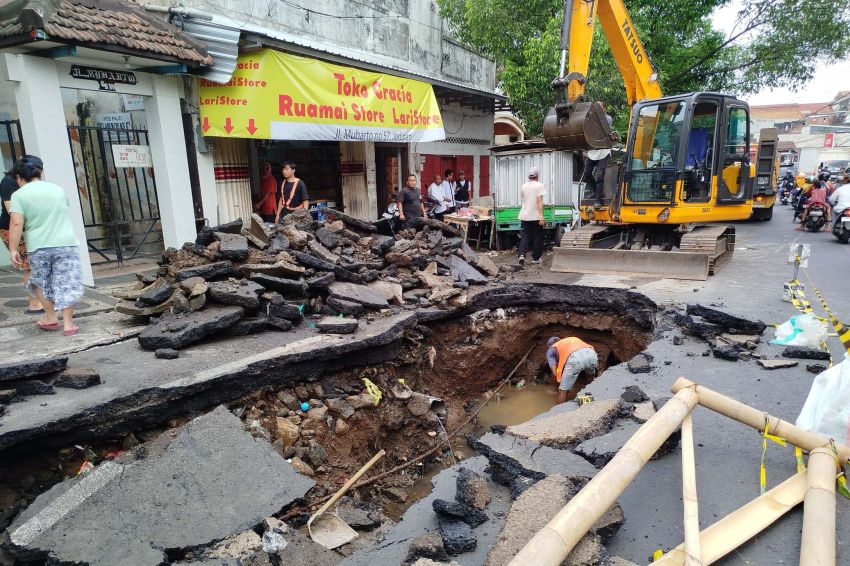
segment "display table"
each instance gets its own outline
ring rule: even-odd
[[[484,228],[489,226],[489,238],[488,245],[492,250],[495,230],[495,218],[486,214],[486,213],[475,216],[463,216],[456,214],[447,214],[443,217],[443,221],[450,225],[456,226],[461,232],[461,237],[468,242],[469,227],[472,225],[477,227],[477,237],[475,241],[475,248],[479,250]]]

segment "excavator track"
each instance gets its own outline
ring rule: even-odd
[[[678,250],[666,251],[658,248],[650,249],[627,249],[621,245],[630,226],[604,225],[587,225],[564,234],[559,247],[555,248],[551,270],[556,272],[573,273],[593,273],[629,276],[642,276],[697,280],[705,280],[728,262],[734,250],[735,238],[735,227],[722,225],[694,227],[682,236]]]
[[[709,253],[709,275],[713,275],[729,261],[734,253],[735,243],[735,226],[721,225],[702,225],[693,228],[682,236],[679,247],[681,252]]]

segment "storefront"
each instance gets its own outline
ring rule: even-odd
[[[468,108],[456,101],[439,101],[432,86],[427,82],[340,65],[269,49],[241,54],[234,77],[225,85],[200,80],[199,91],[200,118],[205,139],[214,147],[231,144],[243,149],[240,163],[224,163],[216,158],[216,179],[222,178],[225,168],[248,168],[251,182],[230,189],[241,193],[239,201],[258,196],[259,172],[264,161],[270,163],[277,176],[285,160],[297,163],[297,176],[306,182],[311,202],[324,202],[362,219],[376,220],[411,172],[418,176],[423,187],[430,183],[429,174],[445,168],[464,169],[474,184],[475,197],[489,195],[490,164],[488,147],[492,136],[492,113],[480,108]],[[220,199],[218,222],[238,218],[243,212],[223,205]],[[446,130],[450,125],[453,136],[446,139]]]

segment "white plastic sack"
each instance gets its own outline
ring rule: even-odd
[[[819,374],[814,381],[807,399],[796,422],[798,427],[821,434],[838,442],[850,446],[850,358],[846,360]]]
[[[828,333],[828,326],[822,321],[817,319],[813,313],[804,314],[793,316],[787,321],[776,328],[775,333],[775,340],[771,341],[771,344],[791,346],[802,346],[815,348],[819,348],[826,340]]]

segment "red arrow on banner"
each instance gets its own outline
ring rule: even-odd
[[[258,130],[255,126],[255,121],[252,117],[252,119],[249,119],[247,129],[248,132],[252,135]]]
[[[229,134],[233,131],[232,120],[229,116],[225,121],[224,130]]]
[[[209,118],[204,116],[203,120],[202,125],[202,129],[205,133],[206,132],[208,131],[210,127],[209,122]]]

